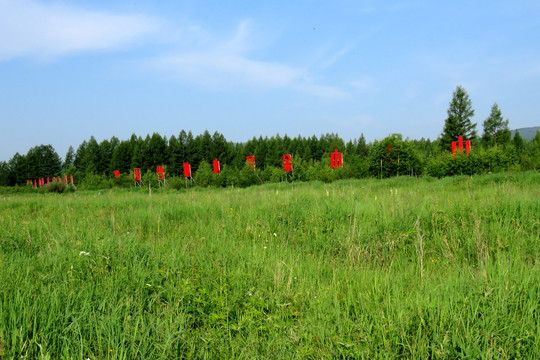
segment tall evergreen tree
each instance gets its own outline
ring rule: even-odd
[[[359,155],[363,157],[367,157],[369,154],[369,149],[365,138],[363,133],[362,132],[360,137],[357,141],[357,152]]]
[[[60,175],[62,164],[61,160],[59,156],[51,145],[42,145],[31,148],[26,155],[27,163],[25,167],[27,171],[26,177],[31,178],[48,177]]]
[[[85,173],[86,171],[86,151],[88,144],[85,139],[79,146],[77,150],[75,155],[74,164],[76,169],[81,175]]]
[[[2,161],[1,163],[0,161],[0,186],[9,186],[9,177],[10,175],[9,166],[7,162]]]
[[[66,154],[62,167],[63,170],[65,171],[70,168],[74,164],[75,156],[74,148],[71,146],[70,146]]]
[[[471,119],[474,115],[474,109],[472,109],[472,104],[468,94],[464,88],[459,84],[454,92],[447,112],[448,116],[445,122],[444,128],[441,136],[441,140],[440,144],[443,149],[450,149],[451,142],[456,141],[459,136],[463,136],[466,139],[474,140],[477,138],[476,125],[471,122]]]
[[[483,142],[488,146],[492,146],[496,144],[500,145],[505,144],[509,142],[511,138],[511,133],[508,126],[509,120],[504,120],[501,110],[499,108],[497,103],[494,103],[491,109],[491,112],[488,118],[487,117],[483,124],[484,132],[482,138]]]
[[[225,138],[222,134],[216,131],[212,137],[212,156],[215,160],[217,158],[222,164],[228,163],[232,161],[232,155],[229,151],[229,147]]]
[[[157,166],[161,166],[166,164],[167,152],[167,140],[158,133],[153,133],[152,137],[148,139],[147,145],[148,163],[148,167],[151,171],[155,171]]]
[[[130,141],[121,141],[115,148],[112,155],[111,166],[111,171],[118,170],[123,173],[129,173],[131,169],[132,155],[132,147]]]
[[[100,146],[94,136],[91,136],[88,142],[85,153],[85,159],[86,167],[85,172],[88,174],[96,174],[100,166],[101,150]]]
[[[179,176],[181,173],[182,161],[182,157],[180,153],[180,144],[178,140],[175,135],[172,135],[168,142],[167,150],[168,168],[168,174],[175,176]]]
[[[212,137],[207,129],[203,134],[197,136],[195,140],[197,148],[197,151],[200,161],[205,161],[211,163],[214,158],[212,152]]]
[[[522,155],[525,149],[525,141],[521,135],[519,131],[516,131],[513,140],[513,142],[516,149],[516,152],[520,155]]]
[[[26,162],[27,164],[25,155],[21,155],[17,152],[10,160],[8,163],[9,172],[8,175],[8,184],[11,186],[18,184],[23,184],[27,177]]]
[[[107,174],[110,169],[111,158],[112,160],[113,149],[112,144],[105,138],[99,145],[100,148],[98,161],[97,166],[97,174]]]

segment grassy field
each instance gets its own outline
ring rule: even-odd
[[[19,194],[0,196],[0,359],[195,359],[396,358],[485,359],[540,358],[540,173],[524,173],[436,179],[403,177],[384,180],[341,181],[329,184],[317,183],[274,184],[241,189],[194,189],[181,192],[137,189],[63,194]]]

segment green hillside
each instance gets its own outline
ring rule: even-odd
[[[516,131],[519,131],[520,135],[525,139],[530,142],[534,137],[539,130],[540,132],[540,126],[535,126],[537,127],[531,127],[521,128],[513,130],[511,130],[512,136],[513,137]]]

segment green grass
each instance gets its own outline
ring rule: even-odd
[[[271,184],[243,189],[193,189],[188,191],[120,190],[63,194],[13,194],[0,197],[0,359],[145,359],[202,358],[211,359],[380,358],[503,359],[540,357],[540,174],[534,173],[444,178],[400,178],[322,183]]]

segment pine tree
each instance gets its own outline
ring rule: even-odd
[[[488,146],[492,146],[496,144],[502,145],[510,141],[511,135],[508,125],[509,120],[504,120],[501,110],[499,108],[497,103],[494,103],[491,109],[491,112],[488,118],[487,117],[483,124],[484,132],[482,138],[483,142]]]
[[[363,157],[367,157],[369,155],[369,151],[367,143],[363,133],[362,133],[360,137],[357,141],[357,154],[358,154]]]
[[[59,156],[51,145],[40,145],[30,149],[26,156],[25,172],[24,176],[31,179],[32,178],[48,177],[60,175],[62,164],[61,160]]]
[[[519,131],[516,131],[513,140],[513,142],[516,149],[516,152],[520,155],[522,155],[525,149],[525,142]]]
[[[4,161],[0,162],[0,186],[8,186],[10,185],[9,180],[10,172],[9,167],[7,162],[2,162]]]
[[[121,141],[115,148],[112,155],[111,166],[112,171],[117,170],[123,173],[129,173],[131,169],[132,155],[132,149],[131,142],[127,141]]]
[[[74,165],[76,169],[81,175],[85,173],[86,171],[86,152],[88,145],[88,144],[85,139],[79,146],[76,152],[74,161]]]
[[[74,164],[75,156],[74,148],[71,146],[70,146],[66,154],[62,167],[63,170],[65,171],[70,168]]]
[[[441,141],[440,143],[443,149],[450,149],[451,143],[452,142],[457,140],[459,136],[463,136],[464,139],[475,140],[477,136],[476,129],[476,124],[471,123],[471,119],[474,115],[474,110],[466,90],[459,84],[454,92],[452,100],[447,111],[448,117],[445,121],[444,129],[441,135]]]
[[[100,162],[101,152],[100,146],[94,137],[95,136],[91,136],[89,140],[86,148],[84,161],[86,165],[86,169],[85,170],[86,174],[97,174],[100,166]]]

